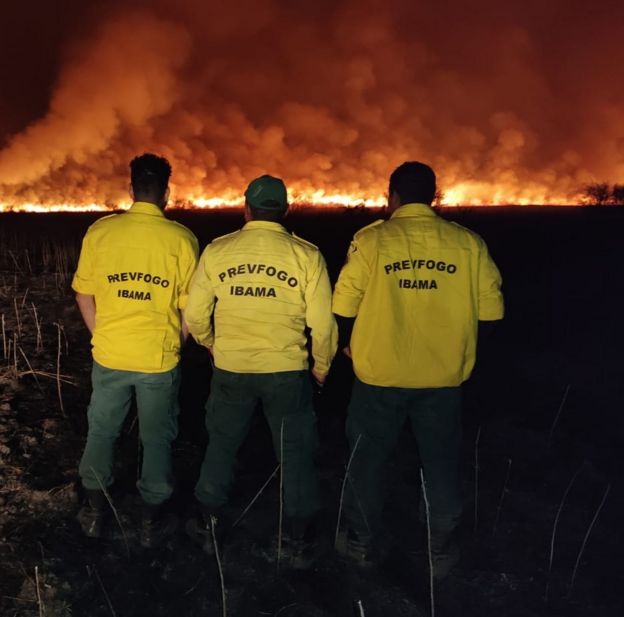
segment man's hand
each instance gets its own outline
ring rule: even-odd
[[[312,367],[311,372],[312,376],[315,382],[319,389],[322,388],[325,382],[327,375],[326,373],[321,373],[315,369],[313,368]]]
[[[96,316],[96,311],[95,296],[80,293],[76,293],[76,301],[85,324],[91,334],[95,328]]]
[[[187,325],[184,314],[184,310],[180,310],[180,323],[181,327],[180,332],[180,337],[181,345],[183,346],[187,340],[189,335],[188,325]]]
[[[352,355],[350,346],[347,346],[342,349],[343,354],[349,358],[350,359],[352,359]]]
[[[324,385],[327,375],[326,373],[320,373],[317,369],[312,368],[310,372],[312,377],[312,388],[315,395],[319,396],[323,393],[323,389]]]

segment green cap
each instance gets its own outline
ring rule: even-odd
[[[246,202],[254,208],[266,210],[273,210],[277,211],[286,209],[288,205],[286,187],[281,179],[268,175],[263,175],[253,180],[249,185],[245,193]]]

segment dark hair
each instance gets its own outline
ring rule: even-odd
[[[257,208],[253,206],[248,202],[246,203],[250,210],[251,214],[253,220],[258,220],[274,222],[281,222],[284,218],[288,208],[284,208],[282,204],[273,200],[262,201],[264,208]]]
[[[394,170],[390,176],[389,187],[389,194],[396,192],[400,199],[401,204],[414,203],[424,203],[429,205],[433,202],[436,191],[436,177],[432,168],[424,163],[416,162],[405,162]]]
[[[135,157],[130,164],[131,176],[131,183],[136,200],[154,202],[159,204],[163,201],[168,185],[171,174],[171,166],[166,158],[149,153],[144,153],[143,155]]]

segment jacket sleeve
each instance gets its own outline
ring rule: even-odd
[[[304,294],[306,306],[306,325],[311,329],[312,351],[315,370],[322,374],[326,374],[329,370],[332,361],[337,349],[337,326],[331,310],[331,287],[325,261],[321,253],[317,251]]]
[[[499,270],[489,254],[487,247],[484,241],[480,239],[479,256],[478,287],[478,319],[481,321],[493,321],[502,319],[504,315],[504,302],[501,290],[502,280]]]
[[[88,295],[95,295],[94,264],[94,248],[88,231],[83,240],[77,268],[72,281],[72,289],[78,293]]]
[[[349,346],[355,321],[355,317],[345,317],[335,314],[335,316],[338,328],[338,344],[340,349],[343,349]]]
[[[195,235],[190,235],[189,241],[183,247],[183,253],[180,265],[178,295],[178,309],[185,309],[187,305],[191,281],[197,267],[198,261],[198,243]]]
[[[346,261],[340,273],[333,295],[333,313],[345,317],[356,317],[370,277],[370,266],[365,256],[364,245],[356,234],[349,248]]]
[[[198,343],[209,348],[214,344],[214,333],[212,325],[212,316],[216,298],[212,282],[206,266],[208,247],[201,256],[197,269],[191,280],[184,314],[189,331]]]

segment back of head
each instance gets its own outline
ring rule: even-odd
[[[266,174],[255,179],[250,183],[245,192],[245,202],[248,207],[253,220],[261,220],[278,222],[283,219],[288,209],[287,192],[284,183],[281,179]]]
[[[164,206],[166,201],[165,197],[167,192],[169,180],[171,173],[171,167],[167,159],[150,153],[146,153],[133,159],[130,164],[131,176],[131,183],[135,200],[153,203],[159,206]]]
[[[429,205],[433,202],[436,191],[436,177],[432,168],[424,163],[418,162],[405,162],[394,170],[390,176],[389,189],[389,194],[397,193],[401,205],[411,203],[424,203]]]

